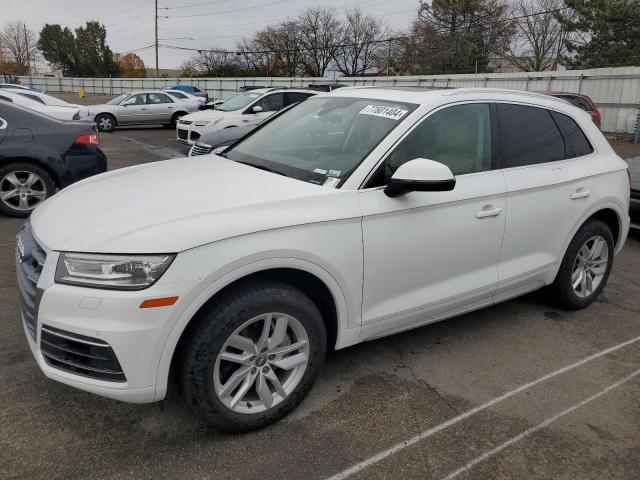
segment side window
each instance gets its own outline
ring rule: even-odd
[[[500,127],[500,132],[502,167],[506,168],[537,164],[565,159],[565,147],[563,138],[549,110],[541,108],[509,104],[497,104]]]
[[[566,146],[566,158],[573,158],[587,155],[593,152],[593,148],[584,133],[575,121],[569,116],[556,112],[552,112],[552,115],[559,127],[564,137]]]
[[[271,112],[280,110],[284,105],[284,97],[283,93],[276,93],[265,97],[256,104],[262,107],[263,112]]]
[[[312,94],[300,92],[288,92],[284,95],[286,95],[286,105],[289,105],[303,101],[312,96]]]
[[[160,93],[152,93],[148,94],[148,100],[149,104],[156,104],[173,103],[173,99],[172,101],[167,95]]]
[[[202,92],[199,88],[195,87],[193,87],[193,92],[200,93]]]
[[[405,162],[418,158],[424,158],[440,162],[448,166],[455,175],[459,175],[490,170],[492,162],[491,147],[491,121],[490,106],[486,104],[467,104],[445,108],[428,117],[407,136],[384,161],[380,171],[376,174],[369,187],[386,185],[395,171]]]
[[[593,110],[590,104],[584,99],[580,97],[569,95],[564,95],[559,97],[570,102],[571,104],[588,112],[593,111]]]
[[[123,102],[122,105],[143,105],[147,103],[147,95],[145,94],[137,94],[130,97]]]
[[[188,98],[184,93],[175,91],[173,92],[171,92],[173,96],[181,99],[185,99]]]

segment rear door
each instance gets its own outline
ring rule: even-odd
[[[176,104],[168,95],[161,93],[147,93],[148,107],[148,122],[169,123],[174,112]]]
[[[122,124],[141,123],[146,123],[148,116],[148,111],[147,94],[142,93],[140,94],[136,94],[129,97],[118,106],[118,123]]]
[[[503,103],[497,105],[500,141],[500,161],[508,188],[506,230],[499,265],[500,286],[497,295],[497,301],[534,289],[551,280],[570,234],[587,207],[594,181],[586,164],[593,155],[593,149],[582,131],[574,120],[566,115],[539,107]]]

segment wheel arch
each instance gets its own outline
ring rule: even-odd
[[[225,292],[243,283],[257,278],[276,279],[299,289],[311,299],[321,312],[327,331],[327,348],[341,348],[357,343],[359,338],[359,329],[348,330],[348,312],[347,303],[341,288],[336,280],[323,268],[306,260],[281,258],[259,261],[234,270],[221,278],[205,286],[180,314],[166,340],[160,358],[156,380],[156,400],[161,400],[166,394],[170,374],[179,356],[182,341],[186,336],[198,314],[204,307]]]
[[[101,115],[107,115],[111,117],[114,121],[114,126],[118,125],[118,120],[116,116],[113,113],[105,111],[103,111],[96,114],[95,114],[93,118],[94,122],[97,122],[97,118]]]

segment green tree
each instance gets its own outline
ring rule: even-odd
[[[63,28],[57,24],[52,25],[46,24],[41,31],[39,36],[38,47],[41,51],[44,58],[55,68],[61,70],[66,74],[74,76],[78,76],[81,74],[74,36],[73,32],[67,27]]]
[[[632,66],[640,64],[640,3],[636,0],[565,0],[565,5],[570,8],[556,13],[558,19],[565,30],[572,35],[565,42],[568,54],[562,57],[562,63],[569,68],[587,68]]]
[[[47,25],[41,30],[38,45],[45,59],[55,67],[61,70],[67,75],[78,76],[108,76],[117,74],[120,70],[114,58],[114,54],[106,43],[106,31],[103,25],[96,21],[89,21],[85,26],[77,28],[74,34],[68,27],[62,28],[59,24]]]

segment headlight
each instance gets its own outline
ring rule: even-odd
[[[69,253],[61,253],[58,260],[55,277],[55,281],[59,283],[96,288],[123,290],[139,290],[149,287],[159,279],[167,269],[176,255],[121,255],[99,254]]]
[[[223,119],[221,118],[216,118],[211,120],[199,121],[195,122],[195,126],[201,126],[214,125],[221,121]]]

